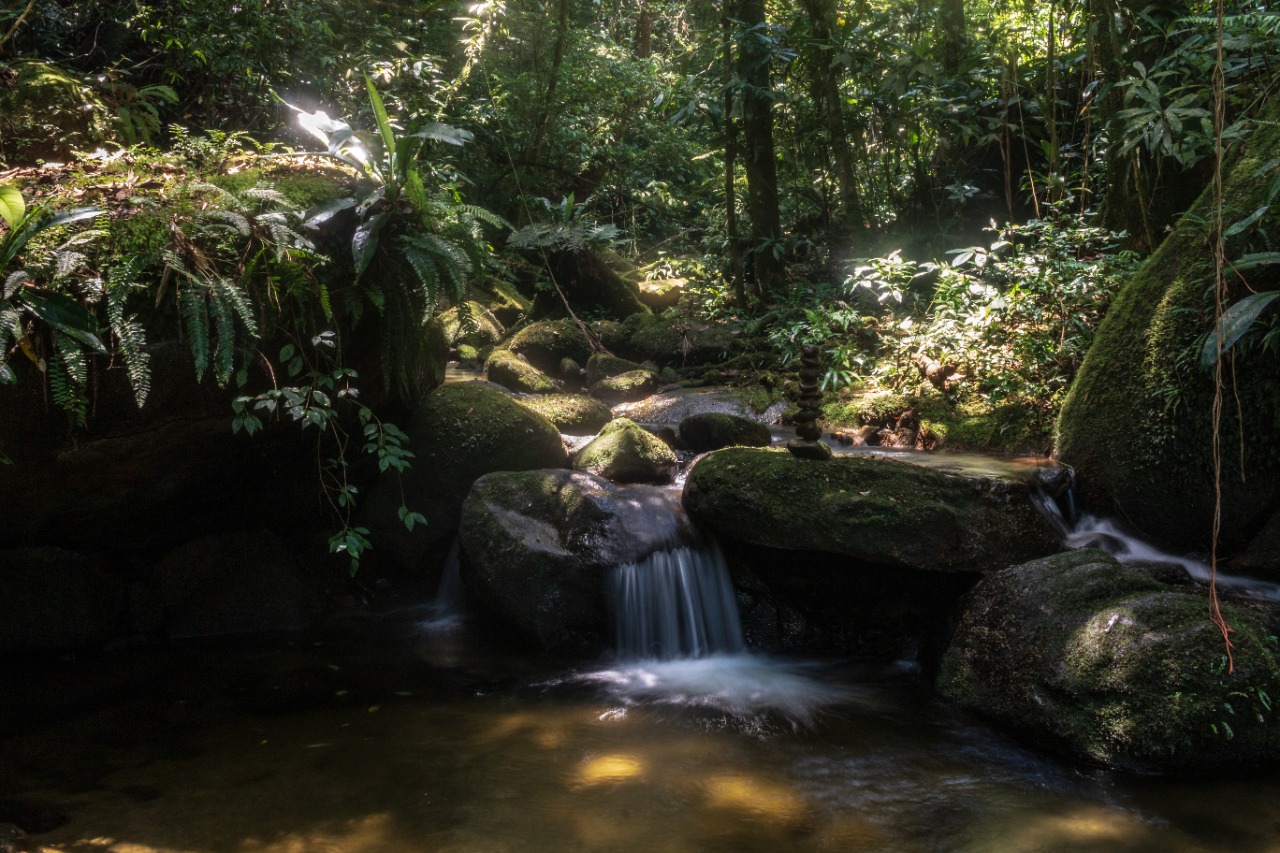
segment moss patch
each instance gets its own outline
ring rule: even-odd
[[[569,394],[549,394],[544,396],[520,398],[516,402],[550,420],[563,434],[579,436],[594,435],[610,422],[612,415],[610,409],[598,400],[585,395]]]
[[[732,446],[769,446],[772,442],[772,433],[766,425],[741,417],[725,413],[705,412],[685,418],[679,425],[680,438],[689,449],[696,452],[704,452]]]
[[[599,435],[576,454],[573,461],[574,470],[584,471],[617,482],[669,483],[673,480],[679,460],[663,441],[628,419],[620,418],[608,424]]]
[[[523,393],[551,393],[559,389],[556,382],[550,377],[509,350],[500,348],[492,351],[485,362],[486,374],[489,380],[511,390]]]

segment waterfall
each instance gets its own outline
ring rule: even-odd
[[[723,555],[715,542],[705,542],[690,546],[678,546],[656,552],[638,561],[618,566],[612,574],[612,593],[618,655],[624,660],[697,658],[713,654],[743,652],[744,645],[734,592]]]

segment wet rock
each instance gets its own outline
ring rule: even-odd
[[[689,416],[679,423],[679,437],[689,449],[695,452],[705,452],[731,446],[769,446],[772,442],[772,434],[767,426],[751,419],[727,413],[707,412]]]
[[[679,462],[669,447],[659,438],[626,418],[619,418],[608,424],[597,437],[576,453],[573,462],[574,470],[587,472],[618,483],[670,483],[674,478]]]
[[[693,533],[681,513],[671,511],[677,498],[670,491],[646,486],[621,487],[588,473],[551,470],[489,474],[477,480],[462,508],[460,535],[464,555],[463,578],[483,606],[515,630],[548,649],[600,648],[607,628],[606,585],[610,568],[640,559],[656,550],[692,540]]]
[[[127,602],[123,585],[97,558],[72,551],[50,547],[0,551],[0,653],[33,650],[57,650],[101,646],[126,632]]]
[[[1280,511],[1271,516],[1251,540],[1243,552],[1231,560],[1229,571],[1280,583]]]
[[[1280,759],[1280,723],[1269,699],[1280,689],[1280,665],[1267,623],[1275,613],[1224,605],[1221,611],[1233,628],[1235,673],[1227,674],[1222,633],[1208,618],[1205,594],[1170,588],[1094,549],[1059,554],[989,575],[973,590],[940,668],[937,685],[942,694],[973,711],[1056,746],[1076,757],[1122,769],[1142,772],[1196,770],[1268,764]]]
[[[769,416],[755,414],[739,392],[721,387],[717,388],[668,388],[639,401],[614,405],[615,415],[628,417],[638,422],[678,424],[687,418],[697,414],[712,412],[729,414],[766,423],[773,423]]]
[[[446,385],[431,393],[406,428],[415,457],[404,475],[389,470],[378,481],[360,515],[376,546],[370,558],[380,570],[408,580],[420,576],[428,555],[440,542],[446,542],[456,529],[463,501],[476,478],[494,471],[515,471],[568,466],[568,460],[557,429],[551,422],[502,393],[476,383]],[[408,532],[397,515],[402,499],[408,508],[424,515],[428,522]]]
[[[727,448],[702,457],[689,474],[683,504],[695,522],[720,536],[771,547],[842,554],[867,563],[935,571],[989,572],[1054,552],[1059,546],[1058,534],[1029,501],[1030,486],[1020,480],[973,477],[946,473],[892,460],[845,456],[819,464],[794,457],[784,449]]]
[[[640,369],[622,373],[596,382],[589,387],[591,395],[611,405],[641,400],[657,391],[660,383],[657,376],[651,371]]]
[[[510,390],[522,393],[552,393],[558,389],[557,383],[549,376],[512,351],[500,348],[492,351],[485,363],[485,371],[489,380]]]
[[[312,623],[320,607],[314,592],[303,575],[297,558],[274,534],[265,531],[213,535],[194,540],[168,552],[153,570],[153,581],[166,635],[176,638],[198,637],[300,630]]]
[[[613,419],[610,409],[600,401],[586,395],[570,394],[547,394],[549,395],[517,398],[518,403],[550,420],[562,434],[577,436],[594,436]]]

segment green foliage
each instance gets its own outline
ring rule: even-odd
[[[544,253],[561,252],[577,253],[591,249],[604,249],[616,245],[623,233],[615,225],[595,221],[588,213],[591,199],[577,205],[571,193],[554,206],[547,198],[537,198],[538,202],[548,215],[547,220],[530,223],[512,233],[508,241],[508,246],[513,249]]]

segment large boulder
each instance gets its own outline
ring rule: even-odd
[[[678,465],[677,457],[663,441],[648,431],[626,418],[618,418],[602,429],[598,436],[578,451],[573,458],[573,469],[587,472],[618,483],[670,483],[674,478]]]
[[[563,359],[569,358],[579,363],[586,363],[591,353],[591,346],[581,328],[571,320],[548,320],[530,324],[519,330],[506,344],[507,348],[521,356],[532,365],[545,373],[553,375],[558,372]]]
[[[371,557],[382,572],[413,578],[421,574],[427,556],[457,529],[462,503],[476,478],[491,472],[567,467],[568,461],[558,430],[547,419],[527,409],[503,393],[473,382],[445,385],[430,394],[408,424],[409,448],[415,455],[405,473],[386,472],[373,489],[361,517],[371,531],[374,548]],[[398,512],[402,500],[410,510],[423,514],[428,521],[409,530],[399,521]]]
[[[1118,295],[1102,323],[1064,404],[1058,421],[1056,455],[1077,472],[1082,504],[1101,514],[1120,516],[1148,538],[1181,548],[1208,551],[1214,524],[1215,481],[1212,449],[1215,372],[1200,365],[1204,336],[1214,328],[1213,263],[1208,234],[1214,218],[1212,195],[1207,191]],[[1264,323],[1258,323],[1253,335],[1235,346],[1236,357],[1226,371],[1226,404],[1222,410],[1221,543],[1226,551],[1243,546],[1269,515],[1280,506],[1280,361],[1257,344]],[[1243,221],[1267,203],[1266,193],[1276,171],[1274,154],[1280,147],[1280,99],[1269,107],[1271,121],[1259,124],[1226,173],[1224,223]],[[1228,305],[1252,292],[1280,287],[1280,266],[1271,265],[1229,277]],[[1226,239],[1227,258],[1237,258],[1251,250],[1251,228]]]
[[[694,452],[705,452],[732,446],[749,446],[768,447],[772,442],[772,433],[766,425],[742,416],[717,412],[706,412],[688,416],[679,424],[679,436],[684,445]]]
[[[591,395],[611,405],[639,401],[655,393],[661,385],[657,375],[647,369],[635,369],[602,379],[589,386]]]
[[[635,362],[602,352],[598,352],[591,355],[587,363],[585,377],[587,385],[592,385],[604,379],[616,376],[633,371],[646,369],[644,366]]]
[[[503,336],[504,328],[491,311],[477,302],[467,301],[441,314],[440,321],[442,331],[450,346],[456,347],[463,344],[479,348],[496,344]]]
[[[550,394],[542,396],[518,397],[518,403],[550,420],[562,434],[576,436],[595,435],[612,420],[612,413],[605,404],[589,396],[577,394]]]
[[[620,487],[591,474],[559,470],[493,473],[477,480],[463,506],[460,530],[464,580],[483,606],[519,632],[545,648],[601,647],[608,623],[606,587],[610,568],[639,560],[656,551],[692,541],[693,535],[672,491],[642,486]]]
[[[1270,699],[1280,690],[1280,666],[1273,638],[1276,615],[1223,605],[1222,612],[1232,627],[1234,672],[1228,672],[1222,631],[1209,620],[1206,595],[1166,586],[1094,549],[1059,554],[989,575],[972,591],[953,639],[942,660],[936,685],[944,695],[968,709],[1058,746],[1080,758],[1133,771],[1180,771],[1274,762],[1280,755],[1280,725]]]
[[[20,651],[57,650],[101,646],[127,632],[127,601],[124,586],[97,558],[59,548],[42,547],[0,551],[0,654]]]
[[[1031,486],[1022,480],[972,477],[946,473],[892,460],[846,456],[820,462],[798,459],[783,449],[727,448],[703,457],[690,472],[684,493],[684,506],[695,522],[721,536],[768,547],[842,554],[867,563],[935,571],[989,572],[1051,553],[1059,546],[1058,534],[1029,501]]]
[[[708,323],[670,311],[659,315],[637,313],[621,323],[599,324],[596,329],[605,346],[618,355],[640,362],[651,361],[660,366],[680,367],[721,363],[741,353],[743,348],[741,341],[723,326]]]

